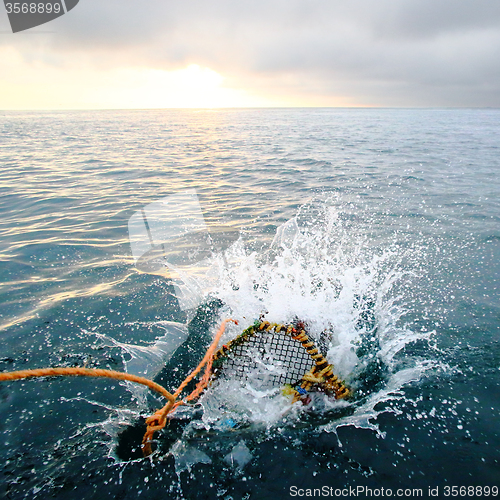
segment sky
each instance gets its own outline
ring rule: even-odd
[[[12,34],[4,5],[0,5],[0,109],[109,109],[315,106],[406,107],[500,107],[500,0],[251,0],[81,0],[75,8],[54,21],[19,33]]]

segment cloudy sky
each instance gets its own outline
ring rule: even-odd
[[[56,20],[24,32],[12,34],[4,5],[0,5],[0,109],[42,109],[285,106],[500,107],[500,0],[251,0],[81,0],[74,9]]]

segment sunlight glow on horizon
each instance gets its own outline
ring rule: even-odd
[[[339,96],[306,95],[300,92],[301,82],[289,83],[283,89],[273,76],[258,78],[254,75],[234,76],[231,84],[227,83],[227,78],[210,68],[194,64],[176,70],[167,70],[144,67],[121,67],[109,68],[101,61],[93,61],[92,65],[78,60],[59,64],[30,60],[13,48],[0,48],[2,67],[0,75],[0,110],[54,110],[131,109],[194,109],[272,107],[342,107],[359,105]],[[240,82],[245,82],[244,89]]]
[[[82,66],[60,67],[39,62],[29,63],[17,52],[11,49],[0,49],[0,56],[3,61],[3,69],[0,78],[0,110],[52,110],[75,109],[134,109],[191,108],[262,107],[286,105],[286,102],[279,102],[256,95],[244,89],[235,89],[224,85],[225,78],[212,69],[191,64],[184,68],[170,71],[143,67],[135,67],[104,69]]]
[[[204,108],[252,106],[258,104],[259,100],[248,96],[245,91],[224,87],[224,77],[211,69],[192,64],[185,68],[171,71],[146,68],[128,68],[113,70],[110,77],[112,85],[97,90],[93,96],[93,100],[99,102],[99,107],[106,106],[124,108],[130,107],[143,109],[156,108]]]

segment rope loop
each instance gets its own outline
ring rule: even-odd
[[[146,457],[152,454],[152,448],[151,444],[154,438],[154,433],[164,428],[166,424],[168,414],[173,413],[178,406],[185,404],[189,401],[198,397],[205,389],[208,385],[213,362],[213,355],[224,332],[226,324],[230,322],[238,324],[237,320],[229,319],[225,319],[222,323],[213,341],[202,360],[198,365],[179,386],[173,395],[174,400],[169,402],[162,408],[158,410],[146,420],[147,429],[142,442],[143,455]],[[205,365],[205,372],[193,391],[183,400],[176,400],[188,384],[201,370]]]
[[[160,385],[149,379],[127,373],[110,370],[72,367],[68,368],[63,367],[16,371],[0,373],[0,381],[10,381],[38,377],[71,376],[103,377],[118,380],[124,380],[142,384],[164,396],[167,400],[166,404],[146,419],[147,428],[142,441],[142,450],[145,457],[152,454],[152,444],[155,432],[159,431],[164,428],[168,420],[168,415],[174,412],[178,406],[186,404],[200,396],[209,384],[213,365],[228,350],[231,345],[236,345],[244,339],[246,335],[251,335],[257,330],[270,332],[272,330],[285,332],[294,339],[300,342],[314,360],[315,364],[302,378],[300,386],[294,389],[295,395],[294,402],[305,397],[313,384],[317,384],[324,390],[334,393],[337,399],[347,397],[350,392],[333,373],[333,366],[329,364],[306,334],[302,326],[297,323],[296,327],[292,325],[271,324],[267,321],[257,322],[245,330],[242,335],[221,348],[216,354],[218,344],[225,331],[226,323],[231,322],[238,324],[237,320],[225,319],[221,324],[211,344],[202,360],[194,370],[190,373],[173,394]],[[204,366],[205,370],[192,392],[183,399],[178,398],[189,383],[199,374]]]
[[[213,354],[217,347],[218,343],[224,332],[226,324],[230,322],[238,324],[236,320],[226,318],[222,323],[213,341],[202,360],[197,367],[181,384],[173,395],[162,386],[149,379],[131,374],[112,370],[74,367],[63,367],[23,370],[0,373],[0,381],[11,381],[32,378],[63,376],[73,376],[102,377],[117,380],[124,380],[142,384],[164,396],[168,400],[165,406],[146,419],[147,429],[142,441],[143,455],[147,458],[152,452],[151,443],[154,437],[154,433],[164,428],[166,424],[168,414],[173,412],[180,405],[186,402],[177,399],[186,386],[202,369],[206,365],[205,373],[193,392],[184,399],[189,401],[197,397],[208,385],[213,359]]]

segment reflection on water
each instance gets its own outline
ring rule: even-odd
[[[213,390],[161,435],[156,460],[120,463],[116,458],[117,434],[131,428],[162,403],[153,395],[102,382],[47,380],[0,386],[1,431],[3,439],[2,493],[12,498],[83,497],[137,498],[140,493],[175,498],[280,498],[288,495],[290,484],[396,487],[402,483],[427,489],[429,484],[493,484],[498,468],[498,337],[499,205],[498,110],[312,110],[151,111],[40,113],[4,113],[0,118],[0,329],[2,336],[1,369],[81,365],[145,372],[174,389],[203,354],[221,317],[232,315],[248,326],[264,312],[271,321],[289,321],[296,315],[307,321],[312,335],[318,340],[326,328],[332,335],[322,343],[328,357],[355,391],[355,398],[338,407],[316,400],[313,412],[301,407],[281,416],[280,396],[258,394],[252,386],[241,393]],[[195,190],[204,223],[193,231],[154,240],[136,262],[129,246],[128,221],[146,206],[187,190]],[[179,304],[173,270],[179,279],[192,276],[191,290],[204,301]],[[157,257],[165,270],[150,272]],[[457,462],[443,460],[452,453]]]

